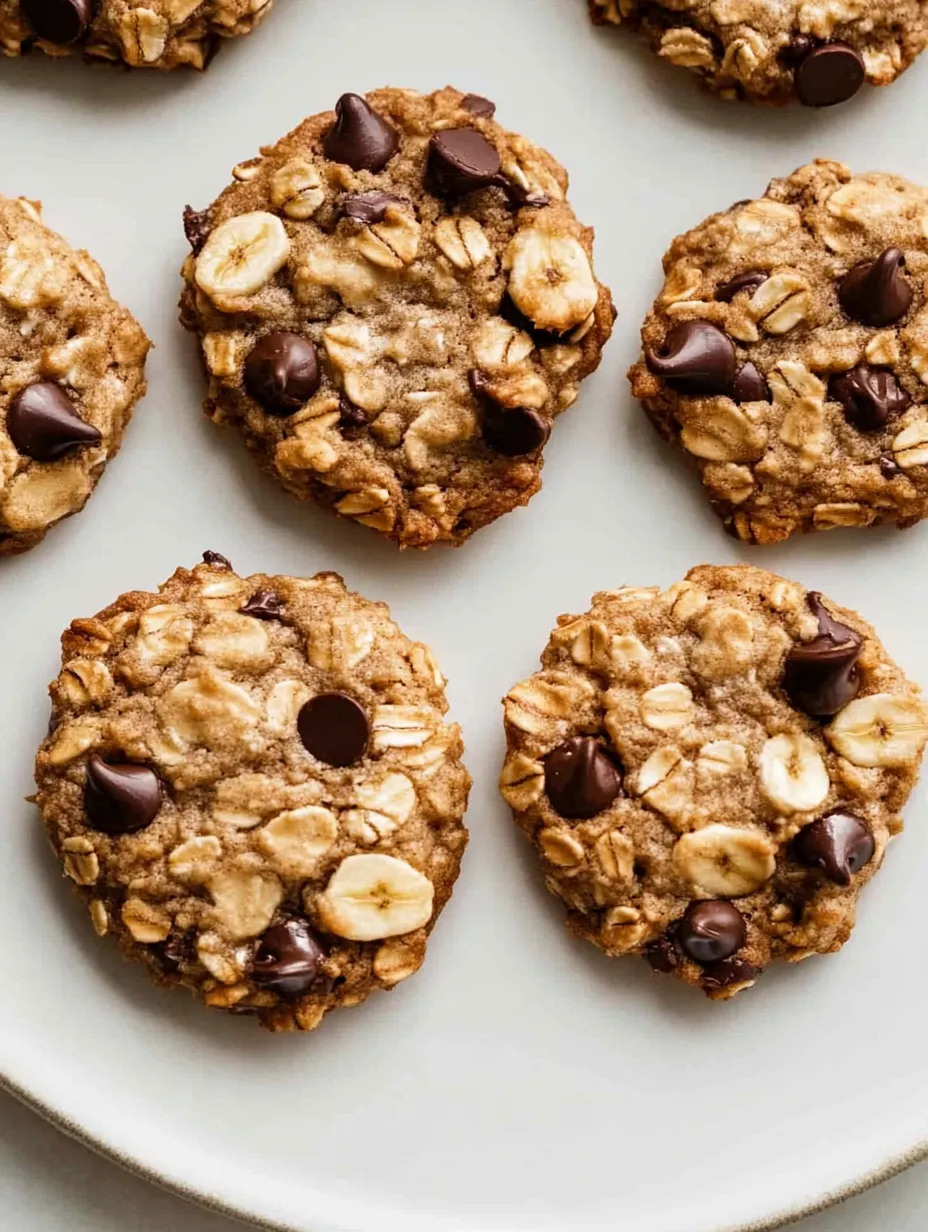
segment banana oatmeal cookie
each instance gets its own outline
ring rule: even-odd
[[[673,974],[717,999],[727,999],[753,983],[769,963],[837,951],[851,935],[858,892],[880,866],[888,841],[903,829],[900,812],[916,781],[928,729],[928,714],[916,688],[888,657],[872,628],[856,614],[771,573],[748,566],[699,566],[668,590],[627,588],[597,594],[586,616],[562,615],[542,657],[543,670],[511,689],[504,702],[508,751],[500,782],[501,792],[541,855],[548,888],[568,905],[568,929],[611,955],[643,954],[655,970]]]
[[[879,86],[891,84],[923,50],[928,40],[928,12],[923,0],[880,0],[866,5],[860,0],[795,0],[773,3],[769,0],[668,0],[665,5],[646,0],[587,0],[594,23],[625,24],[642,34],[661,58],[696,73],[704,84],[725,98],[780,105],[797,99],[809,107],[825,107],[843,102],[855,95],[864,83]]]
[[[770,185],[764,198],[735,204],[674,241],[664,259],[665,285],[641,329],[645,355],[629,372],[632,389],[662,437],[677,441],[695,461],[712,504],[732,535],[749,543],[775,543],[797,532],[890,523],[907,528],[927,515],[928,503],[928,191],[896,176],[879,173],[853,174],[842,164],[819,160]]]
[[[292,492],[375,529],[403,546],[427,547],[439,540],[461,543],[477,529],[528,500],[541,486],[542,451],[555,418],[575,401],[581,381],[596,369],[615,316],[610,296],[591,269],[593,231],[580,225],[566,200],[567,174],[549,154],[495,123],[491,101],[448,88],[427,96],[395,88],[342,96],[333,112],[310,117],[280,142],[234,170],[235,181],[206,211],[185,213],[185,230],[193,251],[183,269],[182,322],[199,335],[210,387],[205,411],[218,423],[235,423],[260,463]]]
[[[87,61],[114,62],[131,66],[171,69],[182,65],[205,69],[223,40],[250,33],[272,8],[274,0],[69,0],[0,0],[0,51],[9,56],[24,55],[37,48],[52,56],[79,54]]]
[[[361,1003],[376,988],[391,988],[419,970],[431,929],[451,894],[468,836],[462,822],[470,784],[459,728],[445,723],[445,682],[427,646],[407,640],[385,607],[349,591],[334,572],[306,579],[257,575],[241,579],[221,556],[206,552],[203,565],[179,571],[156,593],[130,592],[93,618],[74,620],[63,636],[62,672],[51,687],[53,720],[36,762],[37,799],[52,845],[87,904],[97,934],[113,933],[126,957],[146,962],[159,985],[189,987],[209,1006],[256,1015],[270,1030],[313,1029],[330,1009]]]
[[[33,548],[54,524],[84,507],[107,463],[118,451],[135,405],[145,392],[144,366],[150,343],[134,318],[110,297],[102,270],[85,251],[75,250],[42,223],[40,203],[0,196],[0,507],[0,557]]]

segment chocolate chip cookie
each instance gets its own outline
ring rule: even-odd
[[[255,1015],[270,1030],[313,1029],[332,1008],[358,1004],[377,988],[389,989],[416,972],[425,957],[427,938],[452,891],[468,836],[462,822],[470,784],[459,728],[444,722],[445,682],[428,647],[405,638],[382,605],[348,591],[338,575],[326,572],[309,579],[260,575],[239,578],[222,556],[209,552],[193,571],[180,569],[157,593],[131,592],[91,619],[74,620],[62,637],[62,671],[51,687],[53,722],[36,762],[37,799],[52,845],[87,903],[97,934],[113,933],[126,957],[145,962],[160,985],[189,987],[209,1006]]]
[[[122,63],[129,66],[168,69],[183,66],[205,69],[223,40],[249,33],[269,12],[275,0],[145,0],[144,5],[123,0],[0,0],[0,51],[12,57],[38,49],[52,56],[78,54],[89,61]]]
[[[110,458],[117,453],[134,407],[145,391],[144,366],[150,343],[134,318],[110,297],[102,270],[85,251],[75,250],[43,224],[38,202],[0,197],[0,518],[0,557],[34,547],[54,524],[84,507]]]
[[[799,0],[773,4],[766,0],[680,0],[664,5],[645,0],[587,0],[594,23],[625,24],[642,34],[661,58],[696,73],[704,84],[725,98],[780,105],[795,100],[808,107],[828,107],[852,98],[865,82],[878,87],[892,83],[924,49],[928,38],[928,16],[921,0],[882,0],[866,6],[857,0]]]
[[[597,367],[614,318],[610,294],[594,277],[591,264],[593,232],[579,223],[566,200],[567,174],[549,154],[495,123],[493,102],[448,88],[427,96],[396,88],[341,96],[334,112],[311,117],[281,141],[235,169],[235,182],[204,212],[187,211],[184,227],[193,251],[183,269],[182,323],[198,334],[210,382],[206,411],[218,423],[234,423],[259,462],[290,491],[374,529],[403,546],[427,547],[439,540],[461,543],[480,527],[529,500],[541,485],[542,452],[555,418],[575,401],[581,381]]]
[[[928,264],[928,191],[895,176],[878,173],[854,175],[842,164],[819,160],[772,184],[760,200],[740,202],[675,240],[664,258],[665,285],[643,326],[644,357],[629,372],[633,391],[662,437],[677,442],[694,459],[711,502],[730,533],[749,543],[774,543],[796,532],[881,524],[912,525],[928,513]]]
[[[928,729],[928,709],[867,624],[855,613],[776,575],[748,566],[699,566],[668,590],[628,588],[596,594],[588,614],[561,616],[542,657],[543,670],[511,689],[504,702],[508,751],[499,785],[519,824],[539,851],[549,889],[567,904],[569,930],[612,955],[643,954],[656,971],[670,973],[722,1000],[753,984],[768,963],[837,951],[851,935],[858,892],[881,865],[888,841],[902,830],[901,810],[915,783]]]

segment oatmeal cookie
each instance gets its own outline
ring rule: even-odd
[[[770,0],[669,0],[665,5],[645,0],[587,0],[594,23],[626,24],[643,35],[661,58],[696,73],[704,84],[725,98],[780,105],[796,99],[807,107],[828,107],[852,98],[865,82],[878,87],[892,83],[923,50],[928,40],[928,16],[923,0],[880,0],[866,5],[859,0],[791,0],[772,4]]]
[[[235,181],[206,211],[185,213],[185,229],[193,251],[183,269],[182,323],[198,334],[209,381],[208,416],[236,426],[262,466],[292,492],[383,533],[403,546],[427,547],[439,540],[460,543],[477,529],[528,500],[541,486],[542,451],[555,418],[575,401],[581,381],[597,367],[614,317],[610,296],[591,271],[593,232],[579,223],[566,200],[567,174],[549,154],[494,122],[492,102],[448,88],[427,96],[397,88],[341,97],[334,112],[317,115],[234,171]]]
[[[208,1005],[255,1016],[270,1030],[313,1029],[330,1009],[358,1004],[377,988],[391,988],[417,971],[425,956],[427,938],[452,891],[468,837],[462,821],[470,785],[459,728],[445,723],[445,682],[427,646],[406,639],[385,607],[350,592],[333,572],[306,579],[260,575],[239,578],[221,556],[209,552],[193,571],[180,569],[157,593],[131,592],[91,619],[75,619],[62,637],[62,672],[51,687],[53,722],[36,760],[37,799],[51,843],[86,902],[97,934],[114,934],[125,956],[146,963],[159,985],[188,987]]]
[[[926,705],[860,616],[771,573],[748,566],[699,566],[668,590],[627,588],[597,594],[585,616],[562,615],[542,657],[543,670],[511,689],[504,702],[508,751],[499,786],[518,823],[539,850],[549,889],[567,904],[569,930],[612,955],[636,954],[720,1000],[734,996],[775,960],[795,961],[840,949],[851,933],[858,893],[881,864],[889,840],[903,829],[900,813],[916,781],[928,729]]]
[[[0,197],[0,507],[0,556],[33,548],[54,524],[84,507],[109,460],[118,450],[135,405],[145,392],[144,366],[150,343],[134,318],[110,297],[102,270],[85,251],[75,250],[43,223],[38,202]]]
[[[269,12],[275,0],[127,0],[0,0],[0,51],[9,56],[23,55],[37,48],[52,56],[79,54],[89,61],[122,63],[129,66],[168,69],[183,66],[205,69],[223,40],[250,33]]]
[[[680,444],[695,460],[712,505],[733,535],[749,543],[774,543],[797,532],[890,523],[904,528],[927,516],[928,497],[928,191],[894,175],[875,173],[854,175],[842,164],[819,160],[772,184],[760,200],[740,202],[675,240],[664,258],[665,285],[641,329],[645,356],[628,372],[633,390],[661,435]]]

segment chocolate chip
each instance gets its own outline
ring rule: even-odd
[[[504,188],[507,194],[510,207],[515,209],[526,208],[543,208],[550,203],[550,197],[542,191],[535,189],[528,189],[512,181],[505,180],[500,182],[500,186]]]
[[[6,430],[18,452],[34,460],[44,462],[54,461],[84,445],[98,444],[102,439],[100,431],[82,418],[66,394],[55,383],[43,381],[25,387],[14,396],[9,405],[6,418]]]
[[[196,930],[190,930],[186,932],[172,932],[166,941],[151,947],[159,959],[163,969],[174,974],[184,965],[193,963],[196,958]]]
[[[644,951],[644,956],[654,971],[664,974],[668,974],[675,970],[679,964],[680,956],[671,936],[665,935],[648,944]]]
[[[900,249],[891,247],[884,250],[876,259],[857,263],[840,282],[838,299],[849,316],[869,326],[880,327],[897,322],[905,315],[912,303],[914,292],[904,273],[905,257]]]
[[[732,390],[732,395],[738,403],[759,401],[768,403],[771,399],[769,387],[764,377],[752,362],[747,362],[738,371],[734,379]]]
[[[315,346],[310,340],[292,332],[280,331],[264,335],[249,353],[244,365],[244,384],[249,394],[268,412],[277,415],[290,415],[302,408],[318,389],[321,381],[321,371]]]
[[[463,109],[478,117],[487,118],[492,118],[496,110],[496,104],[485,97],[475,94],[467,94],[462,99],[459,105]]]
[[[184,207],[183,218],[183,224],[185,236],[194,254],[197,255],[202,249],[212,229],[209,210],[195,211],[188,205]]]
[[[730,303],[736,294],[742,291],[748,291],[752,292],[769,279],[769,275],[766,271],[752,270],[738,275],[732,279],[719,285],[716,289],[715,294],[716,301]],[[739,202],[738,205],[745,203]]]
[[[232,570],[232,566],[229,560],[221,554],[215,551],[207,550],[202,555],[202,559],[204,563],[212,567]]]
[[[589,736],[576,736],[568,739],[558,746],[544,758],[546,791],[552,806],[561,816],[571,819],[591,818],[609,807],[621,791],[621,772],[615,761],[598,740]]]
[[[910,405],[910,399],[901,387],[892,371],[874,367],[866,363],[862,363],[848,372],[831,376],[828,388],[829,398],[840,403],[847,421],[861,431],[877,431],[892,417],[901,413]]]
[[[21,0],[20,8],[26,23],[38,37],[52,43],[63,45],[74,43],[84,34],[93,19],[95,6],[94,0]]]
[[[347,217],[367,225],[383,222],[389,204],[398,204],[400,199],[388,193],[373,190],[364,193],[342,194],[338,197],[336,204],[336,213],[338,217]]]
[[[327,159],[346,164],[355,170],[381,171],[399,147],[399,137],[395,129],[376,113],[361,95],[348,93],[341,96],[335,107],[336,121],[323,140],[323,150]]]
[[[369,421],[365,412],[350,402],[343,394],[339,402],[340,416],[339,414],[338,428],[342,435],[349,440],[358,439],[369,426]]]
[[[444,196],[458,197],[498,182],[501,174],[501,165],[498,150],[479,132],[474,128],[447,129],[433,134],[429,144],[428,177],[435,191]]]
[[[819,633],[811,642],[796,644],[786,659],[783,686],[792,704],[811,717],[831,717],[856,697],[860,687],[860,676],[857,663],[862,647],[862,637],[853,629],[834,619],[825,608],[820,594],[811,591],[806,599],[819,624]]]
[[[556,345],[562,342],[561,335],[553,331],[539,329],[528,317],[520,311],[507,292],[503,297],[498,309],[499,315],[511,325],[529,335],[537,348],[541,349],[548,346]]]
[[[809,107],[826,107],[846,101],[858,91],[865,79],[865,65],[858,52],[844,43],[832,42],[811,50],[802,59],[795,73],[795,85],[800,102]]]
[[[543,447],[550,434],[550,427],[541,414],[532,409],[521,407],[512,408],[494,407],[485,413],[482,426],[483,439],[492,451],[507,457],[520,457],[535,453]]]
[[[273,591],[266,589],[260,589],[252,596],[240,610],[244,614],[263,620],[273,620],[280,619],[282,610],[280,597]]]
[[[688,907],[679,924],[676,936],[678,945],[686,956],[701,964],[711,963],[731,956],[744,944],[746,937],[745,923],[741,913],[728,901],[719,900],[693,903]]]
[[[157,815],[162,805],[161,781],[150,767],[134,764],[113,764],[105,762],[98,754],[91,754],[87,760],[87,777],[85,791],[85,807],[91,827],[113,836],[134,833],[150,825]]]
[[[285,998],[299,997],[310,991],[320,975],[320,964],[324,957],[324,950],[312,934],[306,920],[293,918],[269,928],[262,937],[254,956],[251,977],[254,983]]]
[[[731,339],[716,325],[704,320],[693,320],[677,323],[667,332],[661,352],[645,351],[648,369],[667,380],[679,392],[695,394],[726,394],[731,391],[735,370],[735,350]]]
[[[822,870],[830,880],[842,885],[850,885],[853,876],[872,859],[875,851],[875,842],[871,831],[863,821],[850,814],[837,812],[821,818],[802,828],[792,843],[792,851],[796,859],[805,866]]]
[[[805,35],[799,34],[794,34],[789,41],[778,53],[779,60],[789,67],[796,67],[804,60],[817,45],[813,39]]]
[[[882,454],[878,461],[880,471],[884,478],[888,480],[894,479],[902,474],[902,470],[891,455],[887,454]]]
[[[362,758],[367,748],[370,732],[368,718],[363,708],[352,698],[342,693],[324,693],[311,698],[299,711],[297,723],[300,737],[307,751],[319,760],[336,767],[352,765]]]
[[[754,982],[762,972],[762,968],[737,957],[730,957],[707,965],[702,972],[701,986],[707,993],[731,987],[738,984],[745,984]]]

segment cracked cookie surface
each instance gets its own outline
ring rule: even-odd
[[[549,889],[568,906],[568,929],[611,955],[643,954],[657,971],[671,973],[721,1000],[751,985],[769,963],[836,951],[851,935],[858,892],[880,866],[889,839],[902,830],[901,810],[915,783],[928,729],[928,713],[919,693],[887,655],[872,628],[855,613],[776,575],[748,566],[700,566],[667,590],[628,587],[596,595],[584,616],[562,615],[544,653],[541,671],[513,688],[504,700],[508,751],[499,786],[519,825],[538,849]]]
[[[0,51],[9,56],[23,55],[37,49],[56,57],[77,54],[89,61],[122,63],[129,66],[168,69],[183,66],[205,69],[223,40],[250,33],[269,12],[275,0],[144,0],[144,4],[134,0],[0,0]]]
[[[234,172],[235,182],[204,212],[187,211],[184,224],[194,252],[185,263],[181,321],[198,334],[210,385],[206,411],[218,423],[234,423],[259,462],[293,493],[373,528],[404,546],[427,547],[437,541],[463,542],[475,530],[528,500],[541,486],[542,451],[555,418],[575,401],[581,381],[597,367],[615,315],[610,296],[591,271],[593,231],[580,225],[566,200],[567,174],[549,154],[494,122],[492,102],[448,88],[427,96],[394,88],[340,98],[336,113],[316,115]]]
[[[928,514],[928,191],[896,176],[880,173],[853,174],[841,163],[818,161],[770,184],[763,198],[734,205],[676,239],[663,259],[665,284],[642,328],[644,356],[629,372],[632,389],[663,438],[677,442],[695,462],[710,501],[730,532],[747,543],[774,543],[798,532],[886,524],[908,527]]]
[[[665,60],[696,73],[703,83],[726,98],[780,104],[795,100],[812,107],[832,106],[853,97],[865,82],[878,87],[892,83],[924,49],[928,38],[928,16],[921,0],[881,0],[866,5],[859,0],[747,0],[674,0],[663,5],[645,0],[587,0],[594,23],[624,24],[643,34],[655,52]]]
[[[61,237],[44,225],[38,202],[0,197],[0,506],[0,556],[21,552],[35,546],[56,522],[83,509],[110,458],[117,453],[135,405],[145,392],[144,366],[150,343],[135,319],[110,297],[102,270],[86,251],[72,249]]]
[[[382,605],[348,591],[338,574],[323,573],[307,579],[263,575],[239,578],[223,558],[209,552],[193,571],[180,569],[157,593],[131,592],[91,619],[76,619],[62,637],[62,672],[51,687],[53,723],[36,761],[37,799],[52,846],[85,900],[98,935],[114,934],[125,956],[146,963],[159,985],[189,987],[209,1006],[254,1014],[270,1030],[313,1029],[332,1008],[358,1004],[377,988],[391,988],[419,969],[433,925],[451,894],[468,836],[462,822],[470,786],[459,728],[445,722],[445,682],[428,647],[405,638]]]

